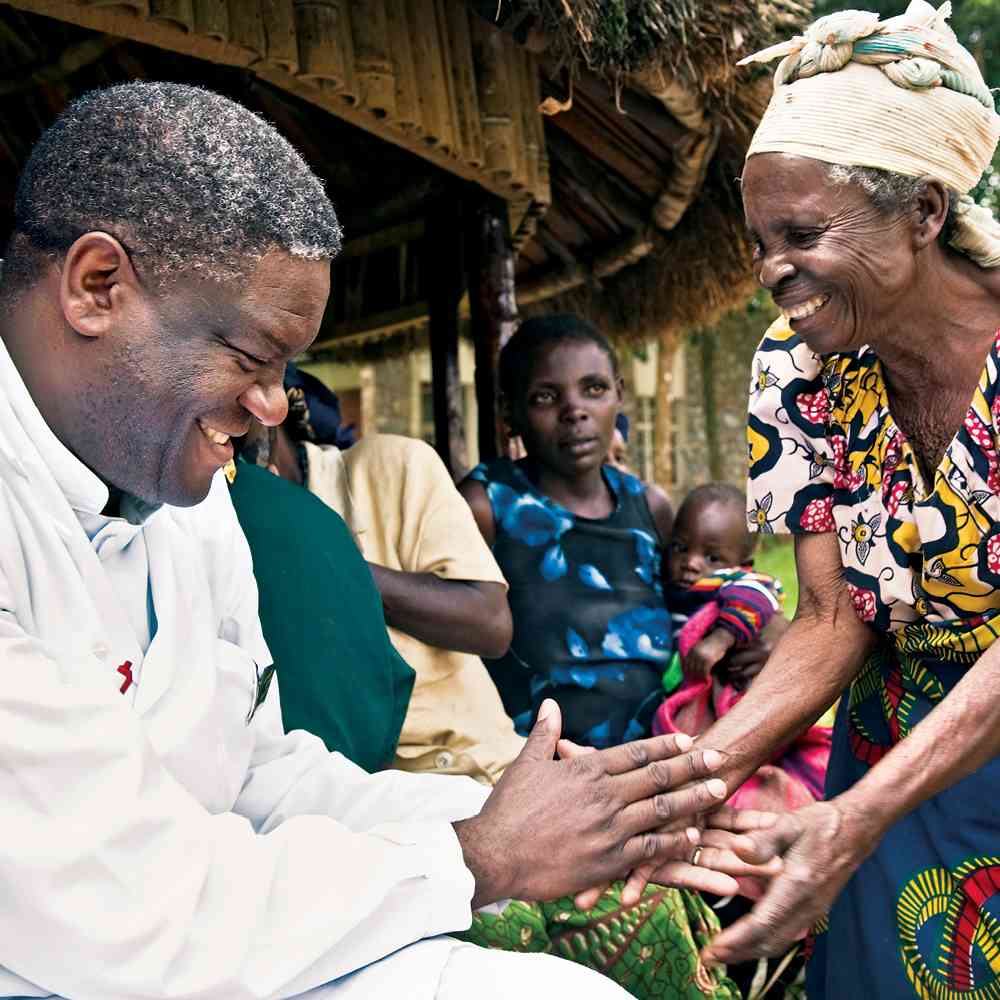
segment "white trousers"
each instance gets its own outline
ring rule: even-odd
[[[629,1000],[630,995],[610,980],[591,970],[559,957],[535,954],[518,954],[486,949],[449,938],[436,938],[410,947],[345,978],[300,995],[299,1000],[415,1000],[550,1000],[559,996],[576,1000]],[[412,949],[427,951],[427,944],[441,949],[444,966],[436,985],[421,983],[400,975],[399,959]],[[26,997],[10,1000],[36,1000]]]
[[[592,970],[555,956],[536,954],[518,954],[480,948],[474,945],[466,944],[452,952],[441,978],[436,1000],[544,1000],[561,997],[583,1000],[628,1000],[629,994],[612,981]]]
[[[551,1000],[555,997],[570,997],[574,1000],[630,1000],[630,995],[615,983],[596,972],[565,959],[548,955],[511,953],[488,949],[447,938],[436,938],[410,947],[351,976],[303,994],[298,1000],[353,1000],[355,996],[373,1000],[410,1000],[417,997],[427,997],[436,1000]],[[412,948],[423,948],[428,945],[447,948],[444,967],[436,986],[425,993],[412,979],[408,982],[385,974]]]

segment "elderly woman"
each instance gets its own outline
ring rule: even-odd
[[[921,1],[890,21],[857,10],[822,18],[805,35],[755,58],[783,56],[770,105],[749,151],[741,184],[759,279],[784,312],[760,345],[755,364],[749,418],[751,523],[761,532],[792,531],[802,592],[797,616],[745,699],[700,741],[728,753],[728,784],[733,788],[841,694],[825,801],[790,814],[754,834],[747,861],[783,857],[783,865],[752,914],[717,937],[707,956],[722,961],[777,952],[812,925],[817,930],[808,988],[809,998],[1000,996],[1000,650],[1000,379],[1000,225],[966,198],[997,148],[1000,122],[977,65],[946,25],[949,3],[937,12]],[[707,845],[691,860],[711,866],[714,852]]]

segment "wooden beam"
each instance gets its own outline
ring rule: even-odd
[[[480,461],[487,461],[503,453],[505,444],[498,409],[498,389],[496,370],[499,351],[514,332],[518,318],[515,294],[515,259],[510,239],[507,203],[477,188],[470,191],[467,257],[471,330],[475,353],[475,382],[478,411],[478,440]]]
[[[612,105],[607,111],[626,116],[645,130],[659,146],[669,149],[687,138],[690,131],[674,118],[661,103],[629,88],[623,88],[619,97],[619,106],[615,107],[609,84],[592,73],[583,72],[575,82],[575,89],[586,96],[595,106]]]
[[[571,110],[549,117],[548,125],[563,132],[580,146],[588,150],[592,158],[622,176],[634,187],[651,199],[657,197],[664,184],[664,167],[640,147],[621,136],[617,142],[614,130],[609,130],[609,121],[599,118],[583,101],[575,103]]]
[[[561,132],[553,128],[546,133],[546,139],[550,154],[555,163],[549,166],[571,177],[577,186],[589,193],[590,198],[597,202],[627,229],[637,230],[642,228],[649,222],[642,214],[643,196],[633,188],[633,197],[629,198],[620,186],[610,179],[619,176],[601,169],[578,145]]]
[[[577,179],[573,173],[560,171],[554,178],[554,185],[557,189],[562,188],[571,196],[570,203],[576,202],[576,208],[565,206],[563,211],[569,211],[578,217],[582,211],[600,227],[604,228],[613,236],[620,236],[630,228],[624,219],[615,216],[596,198],[591,190]],[[593,231],[593,225],[587,225],[588,230]]]
[[[579,260],[573,252],[552,233],[543,220],[537,228],[534,237],[537,243],[543,247],[550,256],[556,258],[567,268],[574,268],[582,266]]]
[[[422,210],[427,202],[441,198],[448,187],[448,178],[429,172],[425,174],[419,174],[401,184],[390,196],[379,202],[346,206],[341,207],[342,222],[347,232],[364,234],[407,221],[414,212]]]
[[[367,235],[346,241],[338,259],[366,255],[383,249],[408,243],[423,236],[425,232],[425,220],[416,219],[383,229]]]
[[[410,305],[365,317],[350,323],[341,323],[321,332],[320,336],[310,349],[310,353],[383,338],[416,325],[421,325],[427,320],[429,308],[427,302],[421,301]]]
[[[4,20],[0,21],[0,39],[6,47],[16,49],[22,57],[23,61],[27,63],[38,59],[39,55],[38,45],[32,43],[37,40],[25,37],[27,33],[23,30],[26,26],[26,20],[17,15],[20,22],[17,29]]]
[[[597,283],[636,263],[664,245],[664,237],[650,229],[634,234],[622,242],[596,257],[592,265],[588,267],[581,265],[569,268],[561,268],[546,272],[519,287],[518,300],[524,305],[535,303],[562,294],[588,282]]]
[[[462,390],[459,369],[459,306],[464,290],[465,279],[463,214],[460,196],[453,191],[450,196],[431,206],[427,224],[427,254],[429,323],[435,439],[435,447],[453,477],[457,480],[469,469],[462,414]]]
[[[0,98],[47,85],[62,83],[67,76],[99,60],[110,51],[125,43],[123,39],[105,35],[86,39],[64,49],[55,60],[16,77],[0,80]]]

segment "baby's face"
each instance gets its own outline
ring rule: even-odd
[[[711,501],[703,505],[684,505],[679,513],[668,549],[668,570],[670,582],[689,587],[700,578],[719,569],[738,566],[746,561],[747,535],[743,511],[734,504]]]

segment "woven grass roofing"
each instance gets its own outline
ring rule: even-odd
[[[546,120],[553,204],[522,251],[517,273],[525,312],[580,310],[616,337],[668,336],[684,328],[708,324],[749,295],[753,285],[737,180],[749,139],[770,97],[770,73],[736,68],[740,57],[795,33],[809,20],[811,4],[792,0],[504,0],[497,19],[503,29],[542,54],[543,92],[572,107]],[[630,193],[631,224],[615,243],[591,227],[584,240],[567,234],[566,215],[580,222],[579,193],[567,192],[582,161],[567,154],[567,141],[585,152],[604,182],[586,193],[598,202],[613,190]],[[585,279],[559,290],[559,273],[544,245],[553,236],[581,259]],[[496,0],[471,0],[481,15],[497,14]],[[546,297],[532,295],[532,289],[547,286],[539,271],[548,273],[547,288],[557,293]]]
[[[324,178],[345,215],[349,238],[429,217],[443,184],[454,174],[509,198],[517,248],[517,294],[522,311],[578,309],[618,338],[643,338],[708,323],[751,291],[749,259],[737,182],[747,144],[770,93],[769,71],[736,69],[739,57],[790,35],[810,19],[807,0],[119,0],[12,0],[0,10],[0,54],[7,69],[0,84],[0,223],[8,216],[13,180],[32,140],[73,94],[92,86],[143,75],[203,82],[258,108],[286,131]],[[369,274],[375,287],[403,286],[400,303],[415,312],[423,299],[422,244],[413,244],[407,281]],[[349,327],[333,301],[328,332],[335,342]],[[447,100],[434,103],[425,79],[437,79]],[[337,264],[340,279],[365,263],[355,258]],[[356,346],[370,343],[363,324],[354,324]],[[407,116],[412,104],[425,115],[418,129]],[[421,77],[412,63],[419,56],[428,69]],[[339,280],[334,285],[352,290],[361,283]],[[538,116],[539,101],[557,114]],[[403,50],[413,57],[402,74]]]

